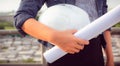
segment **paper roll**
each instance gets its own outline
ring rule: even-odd
[[[75,36],[82,39],[89,40],[93,38],[101,33],[107,29],[111,27],[120,21],[120,5],[110,11],[104,15],[97,19],[93,22],[88,25],[79,31],[74,34]],[[52,48],[44,53],[44,57],[48,63],[51,63],[55,61],[63,56],[67,54],[67,52],[65,52],[58,47],[56,46]]]

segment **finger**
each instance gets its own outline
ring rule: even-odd
[[[74,47],[70,48],[68,48],[70,49],[66,51],[71,54],[78,53],[79,51],[79,49],[77,49]]]
[[[75,54],[75,52],[69,52],[69,54]]]
[[[79,44],[88,45],[89,43],[89,41],[78,38],[76,39],[78,43]]]
[[[74,54],[76,53],[72,50],[67,50],[66,52],[70,54]]]
[[[75,53],[71,48],[67,47],[64,51],[68,53],[73,54]]]
[[[81,50],[85,49],[84,48],[84,44],[78,44],[81,46]]]
[[[84,44],[80,44],[78,43],[75,45],[84,46]]]
[[[74,48],[73,47],[72,52],[78,53],[80,50],[81,49]]]
[[[84,48],[84,44],[77,44],[79,43],[75,44],[75,48],[79,50],[83,49]]]

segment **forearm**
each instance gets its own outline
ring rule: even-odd
[[[22,27],[22,30],[26,32],[28,34],[38,39],[40,39],[46,41],[50,41],[52,36],[55,31],[54,29],[50,28],[45,25],[44,25],[33,18],[29,18],[31,19],[26,20]],[[47,36],[47,37],[46,38],[46,36]]]
[[[77,30],[69,30],[61,31],[55,30],[39,22],[32,18],[31,18],[27,20],[26,20],[22,27],[22,30],[26,32],[28,34],[34,37],[42,40],[47,41],[53,44],[58,46],[59,47],[63,50],[67,52],[72,54],[77,53],[82,49],[85,47],[77,44],[89,45],[88,44],[90,43],[88,41],[77,38],[73,35],[76,31]]]
[[[107,59],[107,62],[109,62],[113,63],[114,62],[112,50],[111,38],[111,34],[110,31],[105,31],[104,33],[104,37],[106,42],[106,46],[105,51]]]

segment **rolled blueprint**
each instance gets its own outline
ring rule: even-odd
[[[101,33],[107,29],[118,23],[120,20],[120,5],[110,11],[99,18],[94,21],[83,28],[74,34],[74,36],[75,36],[82,39],[89,40],[93,38]],[[63,56],[67,54],[67,52],[63,51],[63,50],[56,46],[50,49],[44,53],[44,57],[48,63],[52,63]]]

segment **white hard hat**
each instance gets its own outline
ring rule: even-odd
[[[67,4],[57,4],[59,5],[52,6],[48,8],[45,12],[41,14],[39,18],[39,22],[40,22],[52,28],[59,30],[75,29],[79,30],[85,26],[90,23],[90,21],[88,15],[85,11],[78,7],[73,5]]]

